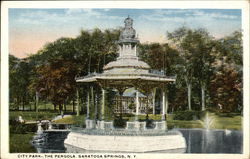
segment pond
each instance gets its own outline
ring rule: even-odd
[[[186,140],[186,146],[187,144],[186,153],[242,153],[243,145],[242,131],[230,130],[216,130],[196,129],[176,129],[181,132]],[[64,140],[65,140],[68,134],[68,132],[48,132],[44,138],[45,143],[35,144],[34,146],[39,153],[63,153],[65,152],[70,153],[79,152],[79,149],[79,148],[70,147],[66,148],[64,144]],[[84,152],[88,153],[91,151],[81,150],[80,152]]]

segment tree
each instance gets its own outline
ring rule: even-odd
[[[212,101],[213,105],[219,109],[224,112],[229,112],[238,111],[237,109],[241,99],[241,81],[238,80],[240,74],[234,69],[230,67],[222,67],[214,76],[214,77],[210,84],[210,91],[212,92],[211,97],[212,95]]]
[[[9,66],[10,79],[9,83],[10,87],[10,101],[13,101],[18,107],[18,109],[21,103],[22,105],[22,110],[26,109],[24,108],[25,106],[29,101],[30,95],[29,97],[28,87],[30,83],[30,75],[31,69],[28,62],[28,59],[19,59],[11,55],[9,57],[10,61]]]
[[[185,80],[188,91],[188,109],[191,110],[191,96],[192,82],[194,78],[194,58],[193,54],[192,54],[194,50],[192,40],[193,40],[192,33],[193,35],[193,31],[190,29],[183,27],[181,28],[180,28],[171,33],[169,33],[168,31],[167,36],[171,43],[172,42],[173,47],[177,49],[179,52],[181,59],[182,64],[178,65],[179,73],[184,79]]]
[[[243,102],[243,88],[242,90],[243,84],[242,79],[243,75],[242,60],[243,49],[242,44],[242,36],[241,32],[237,31],[230,35],[217,40],[214,46],[213,53],[216,58],[213,63],[213,67],[214,73],[213,78],[210,85],[210,94],[213,104],[215,104],[215,108],[219,106],[223,111],[229,110],[227,111],[237,111],[242,110]],[[227,94],[230,93],[231,95]]]
[[[58,104],[60,112],[62,112],[62,107],[65,102],[66,99],[70,97],[74,94],[76,85],[75,78],[76,72],[76,68],[74,64],[69,61],[61,60],[56,60],[47,65],[43,65],[39,67],[38,67],[37,71],[39,75],[39,77],[37,81],[36,80],[36,85],[35,87],[38,92],[43,96],[48,95],[49,100],[53,103],[54,107],[55,108]]]
[[[51,100],[54,95],[51,95],[51,87],[45,88],[52,83],[56,86],[53,87],[61,88],[61,83],[57,81],[57,75],[52,73],[59,72],[60,75],[65,76],[65,79],[71,79],[75,82],[75,77],[87,75],[90,72],[102,72],[102,67],[106,64],[105,61],[108,62],[115,59],[114,58],[117,50],[115,42],[118,38],[120,32],[116,30],[107,30],[104,32],[98,29],[94,29],[92,32],[88,31],[81,31],[81,33],[78,37],[74,38],[61,38],[51,43],[47,43],[44,48],[38,51],[38,54],[30,56],[31,62],[34,67],[35,72],[32,81],[33,81],[31,87],[34,93],[39,87],[39,91],[43,99],[47,99],[46,95]],[[73,111],[74,109],[74,101],[76,98],[76,89],[72,89],[73,92],[70,94],[66,94],[67,98],[65,98],[68,102],[73,101]],[[64,63],[68,64],[70,63],[74,66],[72,74],[65,73],[63,68]],[[51,80],[49,84],[45,76],[50,76]],[[62,100],[57,101],[53,99],[57,106]],[[65,100],[64,105],[67,103]],[[58,64],[61,62],[63,64]],[[42,79],[40,78],[45,77]],[[41,93],[40,88],[42,91]]]
[[[213,58],[210,53],[213,47],[212,38],[206,30],[202,29],[197,29],[193,30],[188,28],[183,27],[176,30],[172,33],[168,33],[168,38],[172,43],[174,47],[176,47],[179,52],[182,59],[182,64],[178,64],[181,74],[185,80],[188,91],[188,107],[191,111],[191,93],[193,83],[194,85],[194,80],[198,81],[200,86],[201,92],[201,100],[202,110],[205,110],[205,93],[209,79],[211,75],[211,65],[213,61]]]

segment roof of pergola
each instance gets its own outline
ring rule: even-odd
[[[102,73],[104,74],[93,73],[93,74],[82,77],[76,78],[76,81],[79,82],[88,83],[95,82],[99,84],[103,87],[106,87],[115,88],[121,91],[122,92],[128,88],[133,87],[143,92],[150,92],[152,89],[157,87],[160,88],[164,87],[165,84],[171,82],[175,82],[175,77],[170,77],[162,75],[152,74],[154,73],[142,74],[108,74]]]
[[[92,82],[96,82],[99,80],[113,81],[114,80],[123,80],[121,81],[128,80],[135,80],[137,79],[142,81],[167,82],[173,82],[175,81],[175,77],[173,76],[165,76],[153,74],[104,74],[95,73],[82,77],[80,77],[76,78],[76,82],[87,82],[85,83]]]
[[[175,82],[175,77],[166,76],[164,72],[159,71],[155,70],[151,70],[149,65],[143,61],[139,59],[136,49],[136,45],[139,41],[135,36],[136,33],[132,26],[133,19],[129,18],[125,18],[125,27],[121,33],[120,37],[118,42],[122,44],[119,51],[119,56],[116,60],[109,63],[103,67],[104,73],[93,73],[86,76],[76,78],[76,82],[89,83],[96,82],[103,87],[110,87],[118,89],[121,92],[130,87],[134,87],[145,92],[149,92],[152,88],[159,87],[164,88],[165,83]]]

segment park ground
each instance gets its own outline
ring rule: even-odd
[[[233,113],[229,113],[225,114],[221,113],[208,112],[210,118],[213,118],[213,122],[210,126],[210,129],[221,129],[238,130],[242,130],[242,115]],[[26,110],[27,111],[10,111],[9,115],[10,119],[14,119],[20,116],[24,119],[26,123],[33,122],[37,120],[51,120],[55,117],[59,115],[58,111],[54,111],[52,105],[46,105],[46,110],[44,110],[44,106],[42,103],[39,107],[40,109],[38,112]],[[31,146],[30,142],[35,132],[33,127],[33,130],[27,129],[27,131],[19,133],[20,132],[10,133],[10,153],[27,152],[25,153],[31,152],[35,152],[35,149]],[[175,120],[175,114],[169,114],[167,117],[167,126],[169,129],[176,128],[204,128],[202,123],[202,119],[188,120]],[[73,114],[70,116],[68,116],[62,119],[59,119],[53,122],[56,123],[71,124],[75,125],[82,126],[84,125],[85,114],[81,114],[77,116]],[[157,120],[161,120],[161,115],[157,114],[158,115],[149,115],[147,119]],[[122,119],[129,120],[133,120],[134,118],[130,116],[126,116]],[[139,118],[141,120],[145,120],[147,115],[140,115]],[[69,105],[67,109],[69,113],[72,111],[72,107]],[[29,124],[26,124],[26,128],[27,126]],[[34,128],[34,123],[33,126]]]

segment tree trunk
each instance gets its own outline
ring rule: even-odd
[[[36,97],[35,95],[33,99],[34,101],[34,109],[36,112]]]
[[[17,99],[17,103],[18,111],[20,110],[20,97],[18,95]]]
[[[75,113],[75,102],[73,98],[72,107],[72,112]]]
[[[56,104],[53,104],[54,108],[54,111],[56,111]]]
[[[67,111],[66,106],[66,102],[65,100],[63,106],[64,104],[64,112],[66,112]]]
[[[62,108],[62,104],[59,104],[59,111],[62,116],[64,115]]]
[[[76,92],[77,100],[77,116],[81,115],[80,114],[80,105],[79,92],[77,88]]]
[[[23,96],[22,100],[22,104],[23,110],[22,108],[23,112],[25,108],[24,109],[25,105],[25,101],[24,98],[26,97]]]
[[[44,107],[45,111],[47,110],[46,106],[47,108],[46,103],[47,105],[47,100],[45,100],[45,105],[44,103],[45,107],[45,109]]]
[[[205,86],[203,84],[201,87],[202,101],[202,111],[205,111]]]
[[[38,112],[38,108],[39,100],[38,92],[36,92],[36,112]]]
[[[192,110],[191,105],[191,91],[192,87],[191,83],[189,83],[187,84],[188,90],[188,109],[191,110]]]

